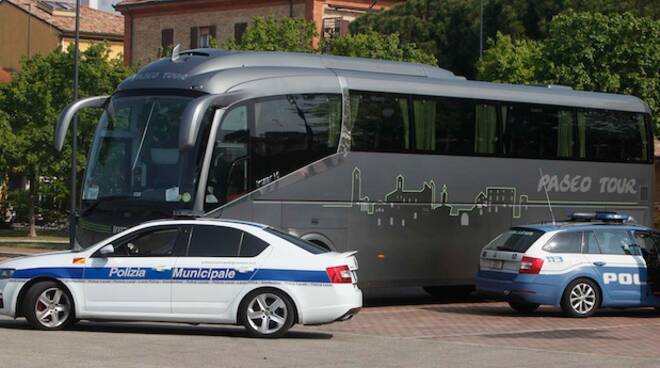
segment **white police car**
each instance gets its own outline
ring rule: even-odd
[[[0,264],[0,313],[14,317],[25,317],[34,328],[49,330],[61,329],[80,319],[136,320],[199,323],[242,324],[253,337],[281,337],[294,323],[319,324],[348,319],[358,312],[362,305],[362,293],[356,285],[357,264],[353,252],[343,253],[329,252],[311,243],[262,225],[242,222],[205,219],[177,219],[150,222],[131,228],[81,252],[63,252],[15,259]]]
[[[627,216],[609,212],[599,212],[592,214],[574,214],[570,222],[514,227],[497,237],[482,250],[479,270],[476,276],[476,285],[478,293],[508,300],[512,308],[521,312],[532,312],[541,305],[559,305],[567,316],[588,317],[601,307],[660,307],[660,234],[649,228],[625,223]]]

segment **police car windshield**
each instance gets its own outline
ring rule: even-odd
[[[317,254],[328,253],[328,250],[318,245],[308,241],[304,240],[292,235],[277,230],[272,228],[265,228],[264,230],[295,245],[313,254]]]
[[[503,233],[490,242],[485,249],[514,252],[523,253],[527,251],[531,245],[542,236],[544,232],[539,230],[524,228],[511,228],[511,229]]]

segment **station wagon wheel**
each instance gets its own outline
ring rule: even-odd
[[[51,281],[41,282],[34,285],[28,290],[23,306],[24,310],[24,314],[29,323],[35,328],[45,330],[55,330],[62,329],[69,326],[74,320],[74,307],[71,296],[67,290],[59,284]]]
[[[295,311],[291,301],[286,295],[277,290],[257,290],[247,295],[244,300],[239,310],[240,319],[250,335],[256,337],[281,337],[288,331],[293,324]]]
[[[562,299],[561,306],[564,313],[569,316],[574,317],[588,317],[594,314],[600,305],[600,293],[596,284],[592,281],[588,279],[577,279],[569,284],[565,290]]]

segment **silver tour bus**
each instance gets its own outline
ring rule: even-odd
[[[56,148],[61,149],[72,117],[82,108],[102,108],[84,179],[76,242],[85,247],[125,228],[152,219],[170,217],[176,209],[204,212],[207,216],[247,220],[268,224],[335,251],[358,249],[361,287],[422,286],[437,292],[443,286],[472,284],[480,250],[490,239],[513,225],[550,220],[548,200],[557,218],[564,218],[571,212],[605,210],[625,212],[644,225],[653,224],[653,142],[649,107],[635,96],[582,92],[559,86],[523,86],[469,81],[440,68],[417,64],[294,53],[230,52],[212,49],[194,49],[152,62],[123,82],[112,96],[90,97],[71,104],[61,113],[56,130]]]

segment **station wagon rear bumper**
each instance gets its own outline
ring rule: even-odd
[[[529,275],[513,273],[483,271],[479,271],[476,277],[476,289],[479,294],[490,298],[498,300],[522,302],[545,305],[555,305],[559,303],[560,297],[561,281],[553,278],[541,275]]]

